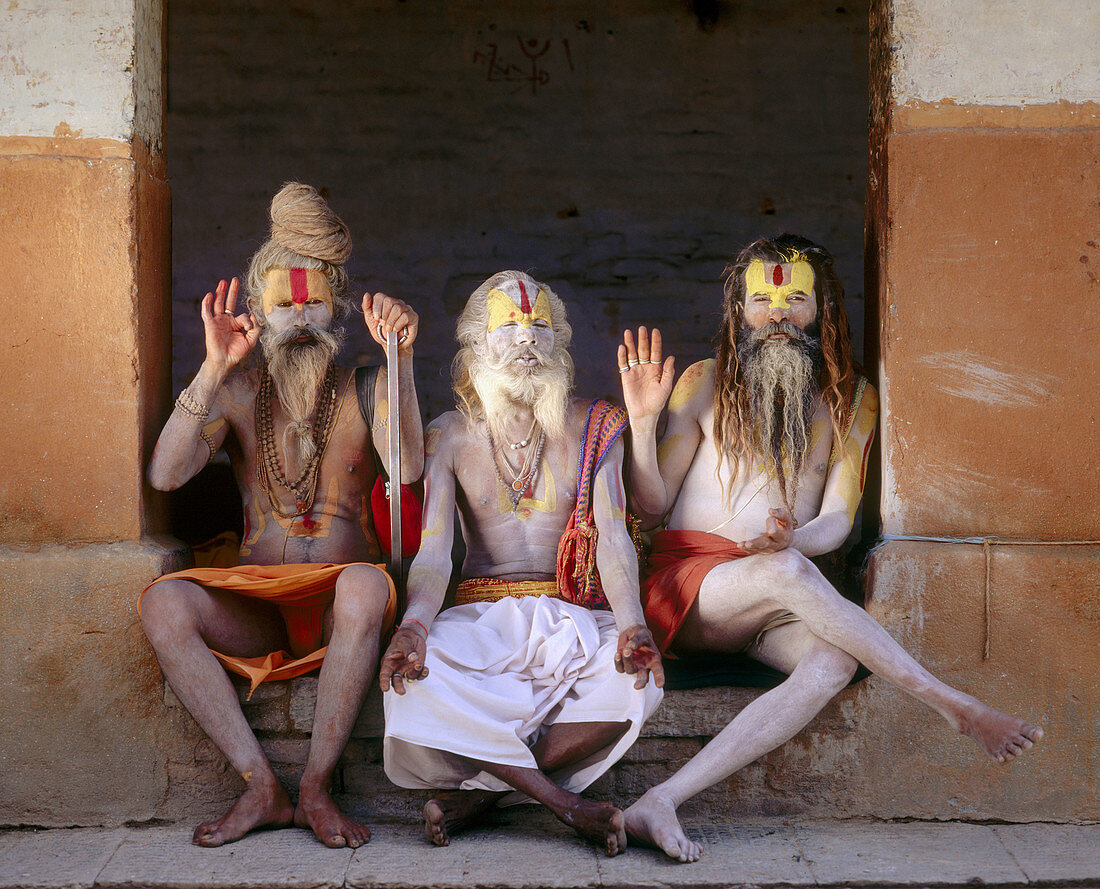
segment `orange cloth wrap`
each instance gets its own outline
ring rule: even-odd
[[[725,537],[704,532],[687,530],[663,530],[654,535],[648,563],[648,573],[642,583],[642,595],[646,620],[663,655],[671,647],[706,576],[715,566],[750,555]]]
[[[165,575],[157,580],[187,580],[208,588],[230,591],[241,595],[264,600],[277,606],[285,621],[291,652],[277,651],[264,656],[247,658],[227,655],[212,649],[212,653],[229,670],[250,680],[250,695],[263,681],[291,679],[321,666],[327,647],[323,643],[322,619],[325,610],[333,601],[337,579],[344,569],[356,564],[313,563],[278,565],[240,565],[229,568],[196,568]],[[382,634],[387,633],[394,623],[397,603],[395,585],[382,565],[373,565],[387,577],[389,597],[383,617]]]
[[[528,596],[546,595],[551,598],[560,598],[557,581],[509,581],[493,578],[471,578],[461,582],[456,591],[456,605],[463,605],[478,602],[494,602],[508,597],[521,598]]]

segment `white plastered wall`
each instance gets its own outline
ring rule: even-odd
[[[16,135],[45,137],[67,135],[128,141],[135,135],[159,150],[161,138],[162,40],[163,4],[158,0],[10,0],[0,12],[0,136]]]
[[[1094,101],[1100,98],[1100,4],[1094,0],[996,0],[895,0],[891,20],[891,47],[894,57],[892,93],[895,102],[952,100],[960,104],[1007,105]]]

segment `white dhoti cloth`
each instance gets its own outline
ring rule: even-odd
[[[430,675],[424,680],[406,684],[406,694],[385,693],[384,768],[389,779],[403,788],[509,790],[510,786],[477,767],[476,761],[537,769],[531,747],[550,725],[561,723],[629,722],[629,727],[617,742],[548,777],[570,792],[582,791],[619,760],[636,739],[644,722],[658,706],[664,693],[650,680],[644,689],[634,689],[635,676],[617,672],[614,663],[618,634],[613,615],[541,595],[461,605],[444,611],[430,626],[426,660]]]

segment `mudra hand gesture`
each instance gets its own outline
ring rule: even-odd
[[[207,359],[219,365],[227,372],[241,362],[254,348],[260,336],[260,327],[251,313],[234,314],[240,284],[235,276],[228,284],[224,279],[220,280],[214,293],[207,292],[201,302],[200,311],[204,327]]]
[[[769,514],[765,522],[765,529],[764,533],[751,540],[737,543],[740,548],[751,554],[762,553],[773,553],[785,549],[790,545],[795,525],[793,518],[789,510],[783,507],[769,509]]]
[[[647,419],[656,420],[669,397],[674,383],[674,357],[670,355],[662,360],[662,341],[660,331],[654,328],[651,335],[645,326],[638,327],[636,346],[634,336],[629,329],[623,331],[624,342],[618,348],[618,366],[622,381],[625,405],[632,421]]]
[[[426,636],[422,633],[416,621],[403,622],[394,633],[380,664],[378,676],[381,691],[386,692],[392,688],[399,695],[405,694],[405,683],[425,679],[429,672],[425,664],[426,652]]]

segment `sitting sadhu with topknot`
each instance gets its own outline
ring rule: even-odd
[[[144,591],[140,618],[171,688],[245,781],[244,793],[223,817],[196,827],[193,842],[214,847],[239,839],[254,828],[299,825],[330,847],[358,846],[370,839],[369,829],[340,812],[330,795],[332,778],[377,663],[380,634],[392,623],[396,605],[394,585],[383,569],[378,536],[365,506],[377,478],[377,455],[387,458],[387,373],[401,375],[400,432],[404,482],[420,477],[423,461],[422,428],[412,376],[412,358],[419,317],[403,302],[380,293],[363,295],[366,328],[380,345],[391,330],[404,336],[396,368],[380,368],[373,386],[363,382],[364,400],[375,408],[371,429],[358,402],[355,370],[335,364],[345,332],[336,323],[352,309],[345,263],[352,247],[347,228],[311,186],[290,182],[271,201],[271,236],[252,258],[247,277],[247,311],[238,311],[238,280],[222,281],[201,302],[207,356],[192,383],[180,393],[148,467],[149,481],[160,490],[175,490],[226,448],[244,505],[244,534],[237,568],[198,568],[165,576]],[[296,807],[276,777],[248,725],[224,667],[251,679],[253,689],[266,679],[288,679],[321,666],[311,744]],[[259,342],[259,355],[245,363]]]

